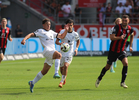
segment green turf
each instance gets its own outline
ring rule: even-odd
[[[100,84],[99,88],[95,88],[95,82],[101,70],[105,65],[106,63],[107,57],[74,57],[72,63],[69,67],[67,81],[66,85],[61,88],[57,87],[61,79],[53,79],[54,71],[54,66],[49,70],[48,74],[43,77],[39,82],[35,84],[34,91],[34,93],[30,93],[28,83],[28,81],[34,79],[34,78],[38,72],[42,69],[43,65],[45,59],[33,59],[27,60],[7,61],[3,61],[0,65],[0,100],[139,100],[139,57],[128,57],[129,64],[128,75],[126,80],[126,84],[127,84],[129,88],[127,89],[120,87],[121,75],[122,65],[120,61],[117,62],[117,68],[115,68],[115,73],[110,73],[110,71],[107,72]]]

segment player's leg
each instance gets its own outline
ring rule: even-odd
[[[0,64],[2,60],[3,60],[5,52],[5,48],[1,49],[3,48],[0,48]]]
[[[74,57],[62,57],[61,61],[62,71],[62,78],[60,83],[59,86],[60,87],[62,88],[63,86],[64,84],[65,86],[67,74],[68,72],[68,68],[72,61],[72,58]]]
[[[126,75],[127,77],[128,65],[128,60],[126,56],[122,61],[123,66],[122,73],[121,86],[125,88],[129,88],[128,87],[125,83]]]
[[[123,54],[120,55],[119,61],[120,59],[123,65],[122,73],[121,86],[125,88],[129,88],[128,87],[125,83],[125,80],[127,75],[128,65],[128,61],[127,56],[125,51],[121,53]]]
[[[66,75],[67,77],[69,63],[65,62],[63,68],[62,74],[62,78],[60,82],[59,87],[61,87],[62,89],[63,85],[65,85],[66,81],[65,83],[66,79]]]
[[[30,86],[30,91],[32,94],[33,90],[34,84],[38,82],[49,70],[51,67],[51,66],[46,63],[44,63],[44,67],[43,68],[36,76],[33,80],[28,82]]]
[[[60,68],[61,75],[62,75],[64,67],[63,66],[61,67]]]
[[[107,71],[108,70],[109,70],[112,64],[106,64],[106,65],[102,70],[99,76],[96,81],[95,86],[98,87],[99,87],[100,82]]]
[[[105,74],[110,68],[112,64],[112,62],[116,61],[117,57],[117,56],[118,55],[113,52],[109,51],[108,56],[108,58],[107,63],[105,67],[102,68],[104,69],[102,69],[100,74],[96,81],[95,86],[98,87],[100,83],[100,82]]]
[[[60,64],[60,60],[62,56],[61,53],[60,53],[57,51],[55,51],[53,55],[53,59],[55,59],[55,73],[53,77],[54,78],[60,78],[60,77],[58,73]]]
[[[0,53],[0,64],[1,62],[2,61],[4,57],[3,53]]]

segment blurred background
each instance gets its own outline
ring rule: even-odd
[[[4,17],[8,19],[8,23],[7,27],[11,28],[12,32],[12,38],[14,38],[13,42],[8,42],[8,43],[6,51],[6,55],[15,54],[34,53],[38,53],[43,51],[43,48],[38,38],[30,38],[24,46],[19,43],[22,41],[23,37],[32,32],[42,27],[42,19],[47,18],[51,19],[51,29],[57,32],[59,32],[63,27],[67,18],[70,18],[74,20],[74,30],[77,31],[80,36],[81,40],[81,42],[78,51],[79,49],[79,55],[84,56],[82,55],[87,55],[91,56],[96,55],[100,56],[101,55],[107,55],[107,51],[109,50],[110,42],[109,35],[114,24],[115,19],[122,16],[124,14],[126,14],[130,16],[130,25],[133,27],[135,35],[133,43],[133,48],[134,52],[132,53],[129,52],[129,55],[138,56],[139,56],[139,0],[0,0],[0,19]],[[59,46],[56,45],[56,49],[59,51],[60,50]],[[129,49],[126,50],[129,51]]]

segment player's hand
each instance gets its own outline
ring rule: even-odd
[[[75,53],[75,57],[77,55],[78,51],[78,49],[74,49],[76,50],[74,51]]]
[[[67,25],[65,25],[65,30],[68,31],[69,30],[69,26]]]
[[[120,38],[123,39],[126,37],[123,35],[121,35]]]
[[[129,47],[130,52],[134,51],[133,50],[132,47]]]
[[[23,39],[21,42],[21,44],[25,45],[26,41]]]
[[[65,42],[61,42],[60,45],[64,43]]]
[[[8,40],[12,42],[14,40],[11,38]]]

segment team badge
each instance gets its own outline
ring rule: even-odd
[[[129,33],[129,30],[127,30],[127,33]]]

